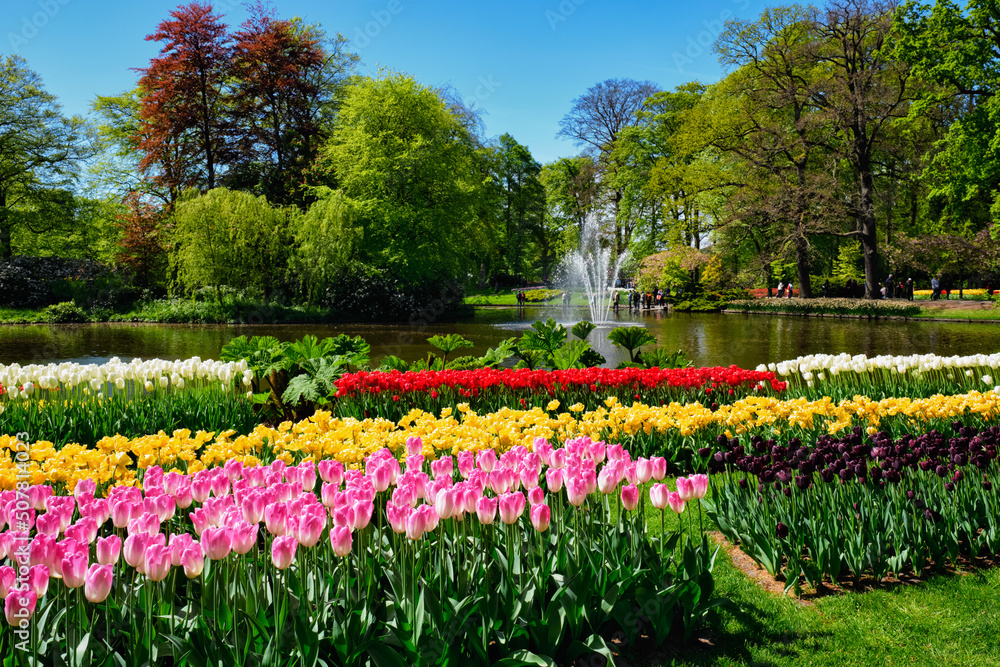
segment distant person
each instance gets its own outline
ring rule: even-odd
[[[824,298],[828,298],[829,294],[830,283],[828,279],[826,279],[822,285],[823,295]]]
[[[794,290],[794,286],[792,282],[790,281],[786,288],[787,294],[787,298],[792,298]]]
[[[616,290],[613,297],[613,308],[616,315],[619,311],[620,295],[618,291]]]
[[[940,296],[940,280],[936,276],[931,279],[931,287],[932,291],[931,300],[938,300]]]
[[[777,298],[782,298],[784,295],[784,291],[785,287],[783,281],[779,281],[777,288]]]
[[[912,278],[908,277],[905,284],[905,293],[907,300],[913,301],[914,297],[914,286]]]

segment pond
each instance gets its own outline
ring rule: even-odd
[[[149,359],[217,358],[222,345],[238,335],[272,335],[281,340],[293,340],[308,334],[324,337],[343,333],[363,336],[371,346],[374,359],[391,353],[413,362],[432,351],[425,338],[437,334],[458,332],[476,345],[459,353],[477,355],[505,338],[518,336],[536,320],[552,316],[568,326],[585,317],[583,309],[560,310],[549,307],[528,308],[522,311],[511,308],[480,309],[472,319],[394,324],[281,325],[172,325],[120,324],[0,326],[0,365],[59,362],[101,363],[114,356],[126,361],[134,357]],[[619,314],[614,325],[641,324],[654,333],[660,345],[670,350],[682,349],[696,365],[736,365],[746,368],[812,353],[891,354],[934,353],[944,355],[1000,352],[1000,326],[992,324],[887,321],[732,314],[691,314],[650,311],[634,316],[625,311]],[[589,338],[613,366],[627,356],[604,339],[612,324],[596,329]]]

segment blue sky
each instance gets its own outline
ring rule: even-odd
[[[542,163],[579,152],[576,146],[555,136],[573,100],[598,81],[620,77],[649,80],[667,89],[694,79],[710,84],[722,74],[710,46],[727,18],[755,19],[766,4],[760,0],[704,0],[700,2],[647,2],[596,0],[506,0],[495,2],[392,0],[349,2],[341,0],[276,0],[273,5],[279,18],[300,17],[346,36],[362,59],[361,73],[375,73],[381,67],[410,74],[427,86],[449,85],[483,110],[487,137],[510,133]],[[136,80],[135,67],[144,67],[160,46],[143,40],[180,2],[166,0],[5,0],[0,3],[0,55],[19,54],[41,75],[49,92],[56,94],[68,114],[87,114],[94,96],[113,94],[132,88]],[[240,0],[221,0],[212,4],[233,28],[243,21],[247,14]]]

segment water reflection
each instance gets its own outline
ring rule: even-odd
[[[537,307],[480,310],[472,320],[438,321],[413,326],[394,324],[286,325],[236,326],[218,325],[156,325],[124,324],[0,326],[0,363],[45,363],[68,360],[83,363],[100,363],[115,355],[127,361],[133,357],[175,359],[192,357],[217,358],[221,347],[232,338],[241,335],[271,335],[285,342],[310,334],[321,337],[342,334],[363,336],[371,345],[373,358],[391,354],[413,361],[432,351],[425,338],[436,334],[457,332],[475,344],[462,354],[478,355],[505,338],[518,336],[536,320],[551,317],[569,327],[585,315],[585,308]],[[873,321],[849,319],[707,314],[667,313],[658,310],[630,313],[623,307],[611,323],[600,326],[589,338],[613,366],[628,356],[604,339],[611,326],[640,324],[652,330],[660,345],[669,349],[683,349],[697,365],[736,365],[749,367],[811,353],[892,354],[931,353],[946,355],[1000,352],[1000,325],[938,322]]]

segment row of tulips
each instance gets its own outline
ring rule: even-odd
[[[274,427],[261,425],[245,436],[232,431],[191,433],[187,430],[133,438],[121,436],[105,438],[94,447],[73,444],[59,448],[48,442],[33,442],[26,467],[19,471],[14,460],[15,438],[0,435],[0,489],[12,489],[21,471],[34,483],[72,486],[80,479],[92,477],[100,483],[135,484],[141,470],[154,465],[189,472],[220,466],[233,458],[249,465],[280,459],[291,465],[304,460],[334,459],[354,466],[384,447],[401,454],[409,437],[422,438],[425,457],[488,449],[504,452],[516,446],[531,447],[536,438],[562,442],[581,436],[623,444],[639,456],[665,455],[675,471],[686,473],[704,469],[712,453],[711,441],[719,435],[759,434],[768,437],[784,434],[814,440],[823,433],[836,434],[860,426],[867,431],[883,430],[897,434],[946,426],[959,417],[987,425],[1000,417],[1000,393],[972,391],[966,394],[918,399],[892,398],[875,401],[860,396],[841,401],[750,397],[714,409],[695,403],[654,406],[640,404],[624,405],[611,396],[600,408],[588,411],[579,403],[565,409],[555,399],[543,408],[524,410],[503,409],[481,416],[462,404],[457,413],[446,407],[439,417],[416,409],[398,422],[378,419],[339,419],[324,411],[296,423],[287,422]]]
[[[0,536],[0,587],[9,627],[0,636],[5,656],[24,647],[31,658],[70,664],[317,664],[319,655],[329,664],[565,664],[587,654],[600,654],[612,664],[621,648],[645,634],[662,644],[674,629],[689,635],[708,611],[724,601],[715,596],[711,572],[714,556],[705,538],[681,539],[678,531],[664,529],[665,515],[690,514],[685,504],[700,504],[710,483],[704,474],[676,480],[676,491],[663,484],[666,460],[634,459],[623,447],[579,437],[556,449],[544,441],[498,454],[490,450],[427,461],[420,440],[409,440],[403,465],[388,449],[374,453],[356,470],[335,461],[246,467],[236,460],[189,476],[151,466],[143,475],[143,488],[120,486],[105,489],[88,479],[64,497],[45,485],[0,494],[0,516],[9,526]],[[613,633],[619,640],[614,652],[606,639]]]
[[[115,358],[103,365],[82,365],[69,362],[48,365],[0,366],[0,433],[30,433],[34,438],[58,443],[78,443],[93,445],[104,437],[125,434],[135,436],[182,428],[203,429],[234,428],[246,434],[256,425],[252,397],[246,395],[254,375],[245,362],[204,361],[195,357],[184,361],[147,360],[135,359],[126,364]]]
[[[770,370],[787,381],[792,393],[809,397],[830,396],[835,400],[860,394],[875,397],[901,396],[924,397],[939,393],[961,393],[973,389],[1000,392],[1000,353],[962,356],[941,356],[932,354],[912,355],[881,355],[872,357],[842,353],[837,355],[823,354],[808,355],[785,361],[757,366],[758,371]]]
[[[1000,553],[1000,498],[996,490],[1000,481],[1000,427],[979,428],[956,422],[944,430],[904,435],[895,439],[880,431],[867,437],[860,428],[841,438],[823,436],[808,445],[796,438],[780,441],[752,437],[745,448],[738,439],[721,439],[712,466],[717,471],[709,513],[725,535],[773,575],[784,575],[788,588],[798,588],[803,581],[817,588],[849,572],[856,581],[869,575],[876,580],[906,571],[921,574],[926,567],[940,568],[958,563],[958,558]]]
[[[554,399],[566,404],[580,403],[592,408],[611,395],[625,402],[640,400],[656,404],[700,399],[718,403],[730,402],[742,396],[781,393],[786,384],[776,379],[773,371],[751,371],[732,366],[672,369],[642,368],[613,369],[597,367],[562,370],[501,369],[489,368],[472,370],[361,372],[343,375],[335,384],[337,390],[333,410],[342,417],[382,417],[396,420],[413,408],[434,412],[463,403],[478,411],[490,411],[512,406],[543,405]]]

